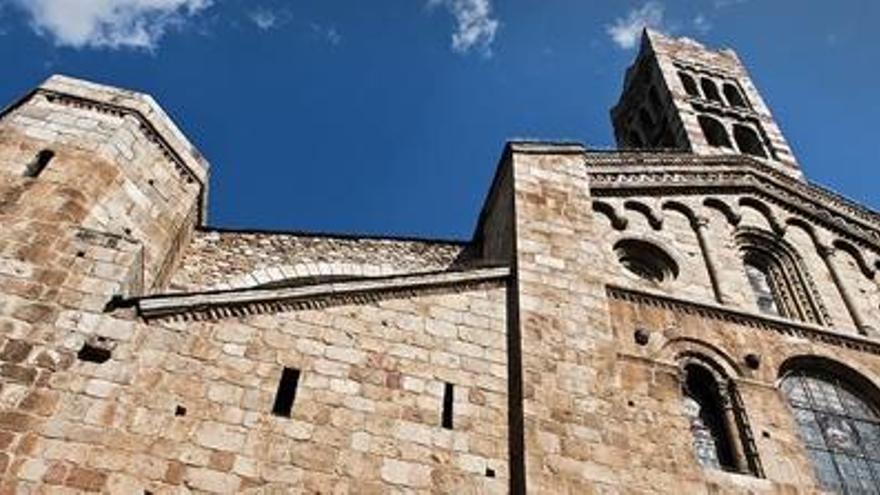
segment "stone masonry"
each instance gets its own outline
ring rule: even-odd
[[[621,151],[593,152],[576,143],[512,142],[505,146],[472,239],[466,242],[229,230],[206,227],[208,164],[153,100],[146,95],[55,75],[0,115],[0,493],[688,493],[857,493],[880,492],[879,437],[847,430],[857,421],[842,413],[833,425],[817,412],[826,450],[818,450],[789,387],[793,376],[832,377],[876,414],[880,408],[880,215],[808,181],[739,59],[731,50],[713,51],[697,43],[646,31],[640,55],[625,77],[623,94],[612,115]],[[714,80],[721,99],[699,78]]]

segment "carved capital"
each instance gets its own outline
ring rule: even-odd
[[[820,244],[817,248],[818,255],[824,259],[829,259],[833,257],[836,253],[837,249],[831,246]]]
[[[698,216],[693,219],[693,227],[696,229],[703,229],[708,228],[711,220],[707,217],[703,216]]]

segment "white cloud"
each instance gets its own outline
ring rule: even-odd
[[[261,30],[269,30],[277,26],[279,22],[278,16],[271,10],[264,8],[258,8],[248,14],[251,21]]]
[[[616,19],[613,25],[607,26],[606,31],[616,45],[624,49],[630,49],[636,46],[640,38],[642,30],[647,27],[658,29],[663,25],[664,11],[663,5],[654,1],[649,1],[639,8],[631,10],[626,17]]]
[[[456,20],[456,30],[452,36],[452,47],[455,52],[466,53],[474,49],[480,50],[487,56],[491,55],[491,46],[495,38],[500,22],[492,16],[492,7],[491,0],[429,0],[429,6],[443,5],[452,13]]]
[[[11,0],[29,15],[32,27],[39,33],[49,37],[58,45],[75,47],[110,48],[128,47],[154,49],[169,27],[182,25],[187,19],[210,7],[214,0]]]

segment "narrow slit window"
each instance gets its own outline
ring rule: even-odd
[[[441,423],[443,428],[453,430],[453,414],[454,392],[454,386],[450,383],[446,383],[444,388],[443,405]]]
[[[34,178],[38,177],[49,164],[55,156],[55,152],[45,149],[38,153],[32,162],[28,165],[24,175],[27,177]]]
[[[300,373],[298,369],[284,367],[279,384],[273,408],[273,414],[285,417],[291,417],[292,409],[296,395]]]

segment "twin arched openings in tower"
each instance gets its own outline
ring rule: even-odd
[[[733,135],[736,146],[740,152],[746,154],[762,158],[767,158],[767,154],[759,136],[752,128],[741,124],[733,124]],[[705,115],[699,115],[698,120],[699,124],[708,144],[714,147],[733,149],[733,145],[726,129],[720,121],[712,117]]]

